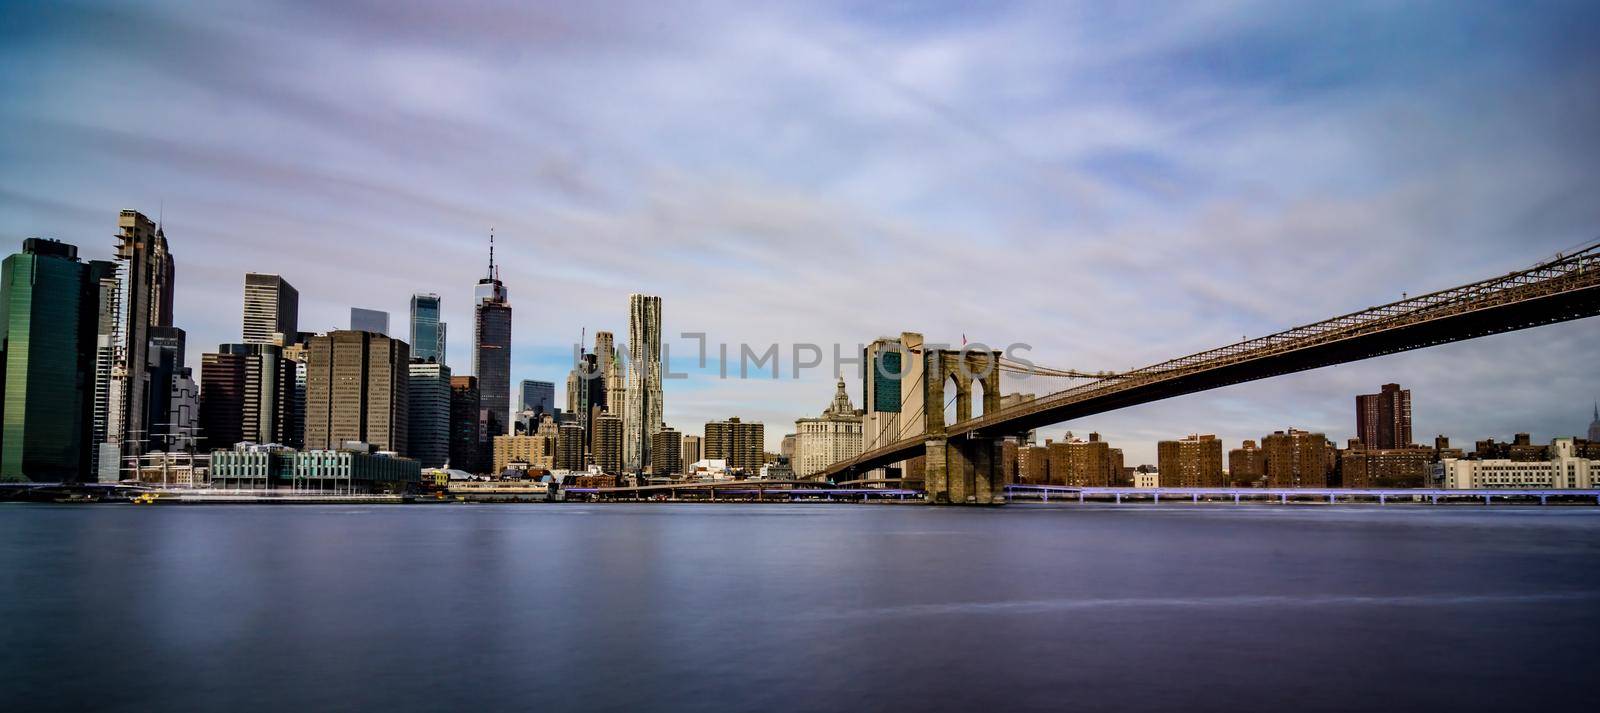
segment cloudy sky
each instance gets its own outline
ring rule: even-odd
[[[628,292],[661,294],[667,335],[704,331],[713,343],[768,345],[806,343],[855,345],[908,329],[942,342],[1029,343],[1036,362],[1081,369],[1124,369],[1507,271],[1600,237],[1600,4],[1572,2],[853,3],[174,3],[4,3],[0,16],[0,243],[40,234],[79,244],[91,258],[109,255],[118,209],[161,214],[179,264],[177,323],[190,332],[191,356],[238,337],[243,272],[280,272],[302,291],[302,329],[343,327],[350,305],[389,310],[399,329],[411,292],[443,294],[456,373],[470,372],[471,286],[484,271],[491,225],[515,311],[514,376],[562,382],[581,331],[612,330],[625,342]],[[1600,323],[1586,320],[1238,386],[1058,426],[1045,432],[1100,430],[1134,462],[1154,462],[1154,441],[1200,430],[1236,441],[1290,426],[1353,435],[1353,396],[1393,380],[1413,389],[1418,438],[1580,434],[1600,389]],[[830,401],[833,376],[819,368],[794,379],[721,380],[693,364],[694,341],[670,338],[674,369],[695,374],[667,384],[667,423],[696,433],[705,420],[736,415],[766,421],[770,444]],[[1038,379],[1006,388],[1044,393],[1061,386]]]

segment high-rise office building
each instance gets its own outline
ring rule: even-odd
[[[554,386],[552,382],[526,379],[521,381],[519,411],[532,411],[536,417],[541,414],[549,414],[553,416],[555,412]]]
[[[598,367],[603,379],[601,386],[600,402],[606,411],[623,417],[626,404],[626,371],[625,362],[617,350],[613,334],[608,331],[597,331],[595,338],[594,350]]]
[[[554,460],[556,469],[575,471],[582,471],[587,469],[588,463],[585,456],[584,445],[586,439],[583,427],[573,424],[561,424],[558,429],[558,436],[556,456]]]
[[[440,364],[447,364],[446,355],[446,324],[441,321],[441,299],[439,295],[431,293],[417,293],[412,296],[410,306],[410,337],[413,359],[419,361],[434,361]]]
[[[171,421],[172,399],[175,387],[180,381],[191,376],[192,371],[184,365],[186,353],[186,333],[181,329],[170,326],[152,326],[149,330],[147,349],[149,384],[146,405],[148,429],[146,439],[146,451],[172,451],[176,442],[184,435],[181,431],[184,426]]]
[[[1600,442],[1600,403],[1597,403],[1594,408],[1593,419],[1589,425],[1587,432],[1587,439],[1591,442]]]
[[[364,442],[381,451],[408,452],[408,428],[409,344],[380,334],[358,331],[335,331],[325,335],[314,336],[308,346],[305,449],[337,449],[347,442]]]
[[[510,433],[510,373],[512,326],[512,310],[506,289],[500,279],[498,269],[494,259],[494,239],[491,231],[488,274],[475,287],[475,304],[473,364],[481,399],[481,418],[486,441],[492,442],[493,437]]]
[[[1337,452],[1324,435],[1291,428],[1287,431],[1278,431],[1262,438],[1262,449],[1265,454],[1265,467],[1268,486],[1273,488],[1328,487]],[[1163,471],[1163,485],[1167,482]]]
[[[284,356],[285,347],[267,343],[219,345],[218,351],[202,355],[200,425],[205,445],[212,450],[226,450],[241,442],[288,445],[299,442],[303,434],[294,433],[300,422],[296,413],[298,364]]]
[[[272,274],[246,273],[244,283],[244,298],[242,338],[245,344],[272,344],[287,345],[295,342],[298,334],[298,291],[280,276]]]
[[[863,354],[863,452],[925,431],[924,390],[924,361],[921,354],[925,340],[920,333],[904,332],[898,338],[884,337],[876,340],[865,348]],[[895,476],[916,479],[921,478],[920,465],[922,458],[918,457],[889,466]],[[890,473],[878,470],[870,477],[889,477]]]
[[[663,417],[663,396],[661,358],[662,318],[662,302],[661,297],[634,293],[629,296],[629,353],[632,363],[627,374],[627,402],[624,421],[624,452],[625,465],[630,468],[642,468],[649,460],[650,437],[661,428]]]
[[[605,383],[599,367],[599,354],[585,352],[579,354],[579,361],[569,374],[567,382],[566,409],[574,415],[576,424],[584,427],[586,435],[591,441],[584,446],[592,454],[593,445],[592,441],[595,435],[594,419],[599,415],[607,412],[603,404]]]
[[[682,466],[680,472],[687,473],[691,471],[694,463],[702,460],[702,437],[690,434],[682,434],[681,452]]]
[[[1174,441],[1162,441],[1158,443],[1158,467],[1161,487],[1214,488],[1224,486],[1222,444],[1215,435],[1193,435]]]
[[[725,420],[705,423],[703,446],[705,460],[725,460],[728,470],[755,473],[764,463],[764,424],[757,422],[743,422],[738,416]]]
[[[621,417],[614,414],[602,414],[596,415],[593,421],[592,462],[604,472],[610,474],[619,474],[622,470],[622,446],[623,426]]]
[[[476,376],[451,376],[449,464],[451,468],[473,473],[481,472],[484,449],[481,413],[481,403]]]
[[[171,384],[152,384],[149,359],[150,327],[172,327],[175,264],[161,227],[136,210],[125,210],[120,213],[115,257],[117,264],[115,308],[118,316],[109,338],[113,364],[107,377],[104,423],[105,442],[100,444],[96,459],[101,481],[119,480],[123,459],[139,456],[149,448],[152,424],[164,421],[167,413],[151,414],[149,396],[153,390],[170,390]]]
[[[1357,437],[1368,449],[1387,449],[1402,448],[1412,445],[1411,392],[1395,384],[1384,384],[1378,394],[1358,395],[1356,399]]]
[[[351,331],[363,331],[387,336],[389,332],[389,313],[385,311],[352,307],[350,311],[349,327]]]
[[[74,483],[92,475],[94,385],[86,376],[95,372],[101,282],[115,274],[116,264],[104,261],[79,262],[76,246],[34,237],[23,242],[22,251],[5,259],[0,270],[0,392],[5,400],[0,423],[0,479]]]
[[[682,435],[677,430],[664,426],[654,435],[651,451],[651,461],[650,465],[651,475],[655,477],[670,477],[682,473]]]
[[[450,460],[452,398],[451,375],[448,367],[435,361],[424,361],[413,359],[408,366],[408,404],[410,411],[408,422],[408,456],[417,460],[425,467],[436,468],[442,466]]]
[[[202,355],[199,423],[204,445],[213,450],[226,450],[245,440],[243,425],[246,360],[246,354],[223,350]]]

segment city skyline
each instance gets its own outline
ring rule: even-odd
[[[1099,58],[1094,35],[1118,17],[1055,17],[1090,10],[1015,8],[987,18],[799,8],[756,18],[730,9],[667,24],[660,39],[615,56],[541,37],[526,48],[538,58],[575,52],[573,65],[534,62],[569,103],[521,91],[489,52],[524,43],[492,32],[504,19],[486,11],[459,17],[462,36],[402,36],[385,26],[311,12],[301,19],[268,14],[258,37],[219,16],[178,21],[179,9],[158,4],[121,11],[149,39],[124,66],[102,70],[99,25],[72,8],[23,9],[0,83],[21,100],[0,110],[0,145],[11,158],[0,195],[0,236],[15,245],[35,235],[77,245],[85,259],[109,258],[116,210],[133,208],[161,221],[179,261],[175,324],[187,331],[187,363],[238,337],[243,272],[276,273],[300,290],[303,331],[339,328],[354,305],[401,314],[415,291],[440,293],[447,323],[468,324],[486,226],[498,226],[506,286],[517,293],[512,379],[562,380],[581,329],[626,332],[625,294],[660,294],[673,370],[695,373],[684,331],[706,332],[714,342],[859,344],[913,330],[935,341],[1030,342],[1039,362],[1088,369],[1121,369],[1350,310],[1513,268],[1594,237],[1600,210],[1585,200],[1599,180],[1586,167],[1600,105],[1584,79],[1598,62],[1571,29],[1592,25],[1592,7],[1530,15],[1491,5],[1448,13],[1423,7],[1401,13],[1402,27],[1434,29],[1423,43],[1364,36],[1369,52],[1349,58],[1308,19],[1258,8],[1249,20],[1199,7],[1147,24]],[[1290,426],[1349,438],[1348,400],[1390,381],[1416,390],[1416,438],[1580,435],[1600,379],[1590,365],[1600,337],[1583,324],[1548,327],[1169,400],[1052,428],[1098,433],[1129,446],[1129,462],[1154,462],[1154,442],[1201,430],[1233,443]],[[834,376],[817,369],[805,381],[665,380],[666,423],[688,433],[731,414],[766,423],[768,449],[833,391]],[[212,102],[258,115],[235,126],[157,102],[110,125],[86,108],[138,95]],[[181,66],[190,53],[224,42],[254,57],[283,33],[305,34],[307,56]],[[555,10],[596,47],[655,26],[647,11],[611,27],[596,12]],[[619,113],[560,66],[596,68],[660,110]],[[378,40],[390,50],[333,78],[300,74],[311,59],[345,62],[345,49]],[[359,86],[405,87],[408,80],[452,87],[457,95],[357,92]],[[453,372],[470,374],[471,330],[451,330]],[[1188,86],[1156,101],[1172,80],[1122,69],[1152,62],[1171,67]],[[1079,91],[1071,102],[1028,83],[1048,70]],[[704,78],[648,86],[652,61]],[[704,115],[703,98],[744,97],[721,119]],[[1076,28],[1081,54],[1032,27]],[[1357,8],[1326,9],[1357,28],[1368,18]],[[1275,33],[1296,38],[1293,52],[1262,43]],[[1119,72],[1127,86],[1095,82],[1096,71]],[[451,156],[426,148],[455,135]],[[1489,23],[1506,31],[1478,38],[1470,30]],[[789,50],[793,64],[762,62]],[[1250,69],[1271,58],[1271,77]],[[674,46],[693,47],[693,66]]]

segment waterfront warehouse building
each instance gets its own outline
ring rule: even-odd
[[[359,448],[315,449],[294,454],[291,475],[291,487],[295,490],[344,493],[395,493],[414,488],[421,482],[421,466],[418,461],[387,452],[370,452]]]

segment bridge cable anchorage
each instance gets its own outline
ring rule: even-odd
[[[1460,286],[1419,295],[1140,368],[1105,376],[959,424],[956,435],[977,430],[1001,430],[1012,425],[1051,423],[1184,394],[1393,353],[1600,315],[1600,243],[1599,239],[1578,250],[1527,268]],[[921,443],[914,437],[867,451],[846,463],[853,467],[904,459]],[[1057,370],[1064,379],[1072,370]]]

